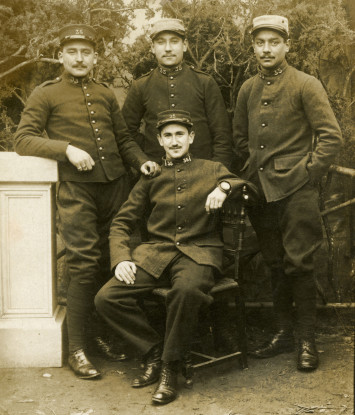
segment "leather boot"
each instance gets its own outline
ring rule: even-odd
[[[120,351],[110,342],[105,341],[101,336],[95,336],[90,342],[90,349],[96,356],[96,354],[108,360],[113,361],[120,361],[125,360],[128,358],[126,354]]]
[[[91,363],[87,358],[83,349],[79,349],[69,355],[68,361],[69,365],[77,376],[82,379],[90,379],[99,377],[101,375]]]
[[[303,371],[311,371],[317,369],[319,363],[318,354],[315,344],[315,340],[310,340],[300,339],[298,346],[298,356],[297,369]]]
[[[177,395],[177,388],[178,366],[178,361],[168,362],[163,364],[158,386],[154,393],[152,397],[152,401],[154,404],[163,405],[168,403],[176,399]]]
[[[267,358],[275,356],[279,354],[291,352],[294,350],[294,339],[292,333],[288,330],[281,329],[275,334],[273,338],[258,349],[254,350],[249,353],[252,357],[259,358]]]
[[[139,388],[147,386],[154,383],[158,381],[162,364],[161,359],[162,352],[162,348],[160,344],[155,346],[150,350],[146,356],[146,361],[144,371],[142,375],[135,379],[133,381],[131,386],[135,388]]]

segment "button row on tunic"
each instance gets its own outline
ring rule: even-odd
[[[87,106],[89,107],[93,105],[92,102],[87,102]],[[96,111],[92,110],[90,111],[90,115],[94,115]],[[94,129],[95,133],[98,133],[100,129],[96,128]],[[96,140],[100,142],[102,139],[101,137],[97,137]],[[101,151],[105,150],[104,149],[101,145],[98,150]],[[96,124],[96,120],[91,120],[92,125],[93,124]],[[88,97],[92,94],[89,93],[84,94]],[[87,86],[83,86],[83,89],[86,90],[87,90]],[[101,159],[104,160],[105,160],[105,156],[101,156]]]

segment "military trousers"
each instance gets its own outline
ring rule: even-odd
[[[303,338],[313,336],[315,327],[316,303],[316,286],[314,276],[314,254],[321,245],[323,238],[321,220],[318,202],[319,196],[317,189],[308,183],[293,194],[277,202],[261,203],[249,210],[249,217],[257,236],[261,251],[265,261],[271,270],[271,274],[274,308],[279,327],[287,330],[292,324],[292,305],[295,301],[298,335]]]
[[[85,327],[90,311],[94,309],[94,297],[99,288],[111,277],[110,267],[108,238],[110,226],[113,218],[122,204],[128,197],[129,189],[126,174],[117,180],[111,182],[97,183],[73,182],[61,182],[58,187],[57,194],[57,203],[59,219],[59,232],[66,249],[66,269],[69,281],[67,297],[67,318],[69,345],[69,351],[74,351],[85,346]]]
[[[171,287],[166,300],[166,315],[164,344],[162,360],[166,362],[181,360],[190,347],[190,343],[193,333],[197,326],[199,311],[212,303],[213,299],[209,292],[214,285],[214,267],[198,264],[180,252],[171,262],[161,277],[156,279],[141,268],[137,268],[134,285],[128,285],[114,277],[102,287],[95,298],[95,304],[98,312],[101,316],[115,331],[120,338],[128,345],[132,346],[143,355],[149,352],[152,347],[162,342],[162,338],[149,322],[146,313],[141,307],[142,300],[151,294],[153,289],[159,287]]]

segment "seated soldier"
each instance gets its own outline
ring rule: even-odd
[[[161,176],[153,179],[142,177],[133,189],[128,200],[119,211],[112,222],[109,239],[110,243],[111,262],[115,275],[97,294],[95,301],[98,312],[111,327],[129,344],[145,355],[146,361],[144,374],[133,381],[132,387],[143,387],[160,381],[152,399],[154,404],[165,404],[177,398],[177,379],[179,363],[189,348],[191,337],[197,325],[199,310],[211,304],[212,298],[209,292],[215,283],[215,271],[221,271],[223,243],[220,238],[219,215],[213,214],[220,209],[227,196],[238,191],[246,182],[231,174],[221,163],[207,160],[195,159],[189,153],[189,147],[195,139],[190,115],[187,111],[169,110],[157,114],[158,139],[166,154],[163,160]],[[151,293],[153,288],[171,286],[166,303],[167,315],[164,343],[156,331],[150,325],[144,312],[139,306],[139,301]],[[152,208],[147,224],[149,241],[142,243],[131,252],[129,245],[130,236],[143,214],[148,203]]]

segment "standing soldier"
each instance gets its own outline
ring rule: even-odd
[[[44,83],[35,89],[29,98],[21,119],[15,138],[15,149],[20,155],[37,156],[58,160],[59,178],[57,204],[60,221],[59,231],[66,248],[66,257],[70,280],[67,298],[67,320],[69,343],[69,365],[80,378],[94,378],[101,375],[86,357],[84,329],[88,316],[93,308],[93,300],[100,283],[100,271],[108,258],[108,234],[111,220],[128,196],[127,174],[122,161],[148,175],[153,176],[160,169],[155,163],[151,162],[129,135],[114,94],[106,85],[97,81],[91,77],[92,70],[97,61],[97,54],[95,50],[95,31],[91,26],[75,24],[64,27],[59,31],[60,45],[59,60],[64,68],[63,76]],[[42,136],[45,130],[48,136]]]
[[[181,20],[168,18],[159,20],[153,25],[150,36],[152,41],[151,49],[158,62],[157,68],[133,82],[126,99],[122,111],[123,115],[130,133],[141,145],[143,150],[149,158],[159,163],[164,153],[156,139],[156,133],[157,113],[168,109],[185,110],[190,112],[194,125],[196,138],[191,148],[191,152],[195,157],[222,162],[228,169],[230,165],[232,154],[232,134],[228,116],[223,99],[218,86],[212,77],[190,66],[183,62],[183,55],[187,48],[187,41],[185,37],[185,29]],[[140,133],[141,121],[144,121],[144,134]]]
[[[252,31],[254,52],[259,66],[259,73],[244,83],[238,96],[233,125],[237,149],[245,158],[245,177],[259,187],[262,197],[259,204],[249,210],[249,217],[256,232],[264,259],[271,269],[274,308],[279,330],[272,339],[252,353],[255,357],[264,358],[294,350],[293,326],[291,316],[293,300],[296,307],[298,346],[298,370],[315,370],[318,365],[318,357],[314,337],[316,321],[316,288],[314,276],[314,255],[323,240],[316,184],[325,173],[334,159],[342,141],[340,129],[329,104],[326,93],[318,80],[288,65],[284,58],[290,47],[287,17],[266,15],[254,18]],[[312,149],[313,137],[318,140]]]

